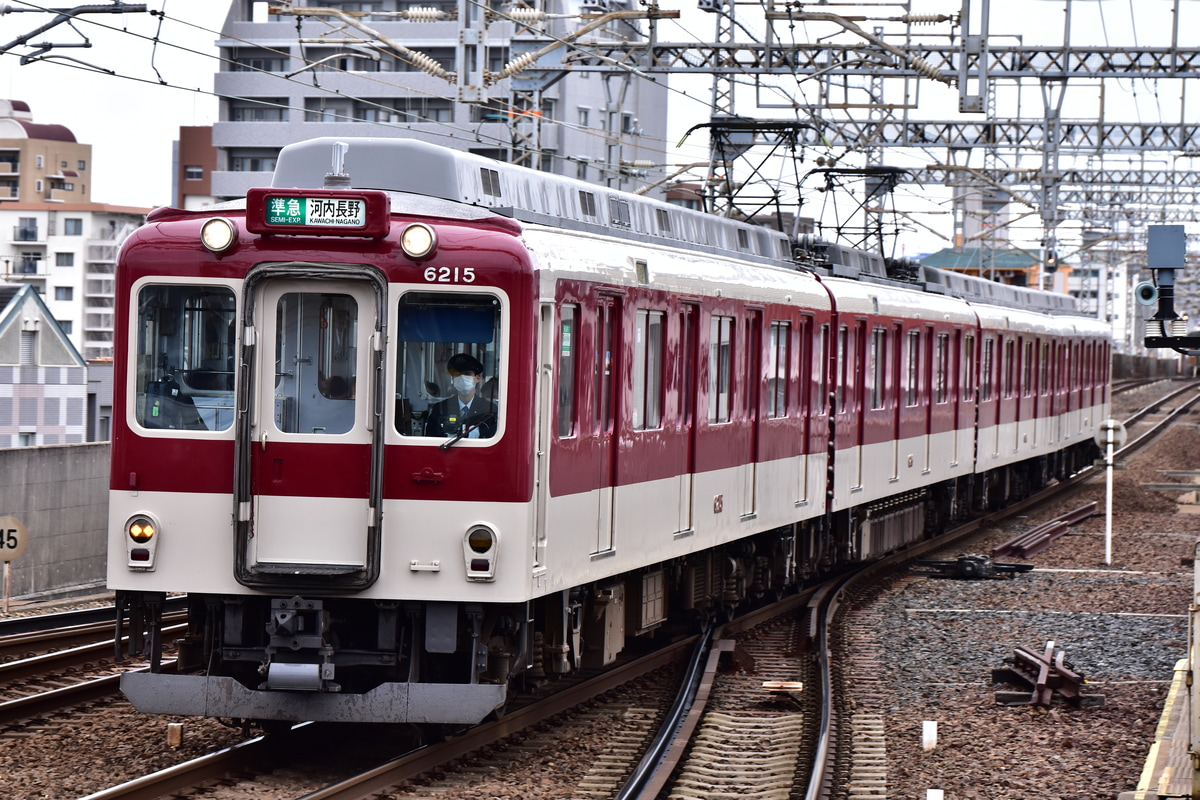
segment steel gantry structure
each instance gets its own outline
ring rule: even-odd
[[[547,12],[546,0],[449,0],[426,6],[398,2],[383,15],[415,25],[454,19],[459,29],[453,71],[395,37],[385,37],[365,23],[393,4],[352,5],[336,1],[326,5],[279,2],[270,7],[271,14],[329,19],[331,32],[319,39],[395,53],[440,79],[459,102],[486,103],[502,88],[509,110],[510,156],[527,161],[540,151],[540,93],[570,71],[598,73],[615,99],[631,81],[693,75],[711,80],[710,157],[704,191],[711,210],[728,215],[758,216],[768,211],[782,220],[785,203],[800,203],[800,183],[815,170],[794,166],[812,152],[826,181],[851,157],[861,161],[838,178],[861,168],[868,200],[909,179],[981,191],[1029,204],[1040,218],[1044,252],[1055,252],[1058,225],[1070,218],[1094,229],[1115,218],[1163,221],[1194,218],[1197,177],[1192,161],[1200,156],[1200,125],[1188,120],[1188,80],[1200,72],[1200,48],[1179,43],[1183,0],[1170,0],[1171,25],[1157,25],[1155,33],[1166,40],[1152,46],[1071,42],[1078,0],[1061,0],[1062,34],[1051,44],[1033,42],[1033,35],[999,32],[989,0],[963,0],[950,12],[923,13],[919,1],[803,4],[784,0],[698,0],[697,10],[714,22],[712,41],[669,41],[683,12],[629,0],[586,0],[572,22]],[[1115,120],[1104,90],[1113,80],[1153,81],[1158,95],[1178,95],[1178,117],[1150,122]],[[507,63],[498,69],[481,57],[497,22],[514,29]],[[865,239],[883,248],[882,202],[863,202]],[[925,158],[926,164],[900,173],[884,167],[885,156],[904,149]],[[764,165],[775,156],[793,161],[791,186],[769,177]],[[609,162],[622,165],[622,132],[609,120]],[[956,113],[925,114],[931,93],[957,106]],[[54,10],[62,17],[96,10],[96,5]],[[1092,107],[1083,114],[1072,109],[1082,95]],[[29,43],[29,36],[15,39],[7,49]],[[753,109],[744,108],[747,93],[753,96]]]

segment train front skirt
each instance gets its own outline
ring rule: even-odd
[[[428,683],[384,683],[363,694],[289,691],[258,691],[249,689],[233,678],[216,676],[175,675],[129,672],[121,676],[120,689],[139,712],[269,720],[303,720],[340,722],[425,723],[476,724],[506,702],[505,685]]]

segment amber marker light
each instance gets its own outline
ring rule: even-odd
[[[486,528],[476,527],[471,530],[468,535],[468,545],[474,552],[482,554],[488,552],[492,547],[494,543],[493,533]]]
[[[405,228],[400,237],[400,243],[403,251],[411,258],[421,258],[430,254],[436,246],[436,236],[432,228],[425,224],[415,223]]]
[[[209,250],[215,253],[220,253],[230,248],[237,239],[236,228],[230,220],[223,218],[211,218],[203,223],[200,234],[202,244]]]
[[[128,531],[130,538],[141,544],[148,542],[155,534],[156,530],[153,522],[145,517],[136,517],[128,524]]]

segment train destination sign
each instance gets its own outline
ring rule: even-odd
[[[267,223],[273,225],[301,225],[362,227],[365,223],[365,202],[357,198],[276,197],[268,197],[266,203]]]
[[[384,237],[390,230],[390,199],[386,192],[371,190],[348,190],[253,188],[247,192],[247,206],[246,227],[253,233],[295,235]]]

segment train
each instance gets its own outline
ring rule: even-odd
[[[952,274],[410,139],[318,138],[284,147],[270,182],[239,200],[194,210],[158,208],[122,246],[118,262],[107,582],[131,628],[128,651],[150,661],[149,671],[124,673],[120,688],[140,712],[218,717],[271,726],[299,720],[462,726],[499,716],[513,697],[546,682],[605,667],[646,642],[671,637],[802,587],[821,575],[901,549],[981,510],[999,507],[1093,463],[1096,431],[1109,414],[1111,337],[1107,324],[1078,313],[1069,297]],[[162,606],[174,594],[187,594],[187,631],[165,642]]]

